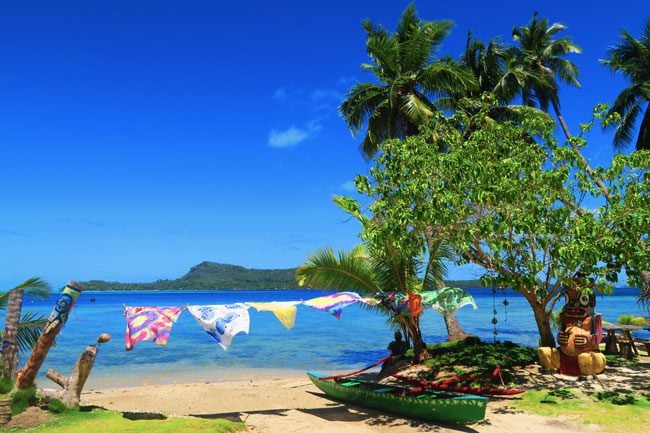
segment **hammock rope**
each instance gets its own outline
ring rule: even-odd
[[[333,375],[319,378],[321,380],[328,380],[335,379],[352,376],[358,374],[376,366],[389,359],[393,357],[390,355],[380,359],[371,365],[366,367],[349,373],[345,373],[337,375]]]

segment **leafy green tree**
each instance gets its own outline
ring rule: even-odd
[[[5,328],[2,334],[3,359],[6,370],[4,374],[13,380],[17,370],[19,348],[23,350],[30,349],[36,344],[47,318],[38,316],[30,312],[25,313],[21,319],[23,294],[43,298],[49,296],[51,286],[40,278],[33,277],[25,281],[9,291],[0,294],[0,308],[7,310],[5,322]]]
[[[442,281],[447,271],[445,260],[451,259],[451,251],[446,245],[438,243],[427,249],[419,245],[409,245],[403,242],[397,247],[382,237],[371,235],[381,223],[362,214],[355,201],[344,197],[334,199],[338,205],[360,220],[367,235],[365,242],[348,252],[339,251],[337,256],[331,248],[320,249],[310,255],[307,260],[296,270],[296,278],[300,286],[305,286],[342,291],[352,290],[365,294],[396,292],[404,294],[422,292],[443,287]],[[407,312],[398,314],[380,303],[377,307],[382,313],[389,315],[394,326],[402,328],[413,343],[415,362],[420,362],[429,357],[419,324],[419,315],[412,315]],[[466,336],[455,317],[455,309],[446,306],[445,299],[440,299],[441,310],[451,337],[457,339]],[[450,301],[466,300],[455,296]]]
[[[532,308],[543,346],[555,346],[555,340],[549,324],[554,305],[561,296],[564,285],[575,284],[571,279],[578,271],[596,278],[599,291],[612,290],[620,269],[626,269],[630,284],[640,286],[643,282],[638,269],[650,269],[650,255],[646,250],[647,228],[650,221],[650,177],[646,174],[650,163],[650,155],[638,151],[629,156],[616,155],[610,167],[589,167],[580,149],[587,144],[583,137],[574,137],[562,146],[554,139],[552,121],[534,116],[524,119],[521,125],[494,122],[480,123],[459,112],[450,118],[437,113],[420,135],[385,142],[369,177],[357,176],[358,191],[372,199],[369,212],[382,223],[372,235],[392,240],[396,249],[402,242],[415,243],[417,238],[425,246],[431,234],[455,247],[459,263],[474,263],[485,268],[484,284],[501,288],[510,287],[522,293]],[[441,153],[424,144],[432,134],[445,137],[450,144],[448,152]],[[472,123],[483,125],[468,135],[457,126]],[[475,117],[484,118],[490,107],[488,103]],[[540,143],[530,140],[531,135],[540,137]],[[585,134],[591,127],[590,123],[582,126]],[[589,208],[581,203],[589,197]],[[605,203],[594,208],[593,203]]]
[[[419,267],[411,257],[411,261],[403,257],[392,256],[388,261],[386,256],[381,258],[370,256],[364,244],[355,247],[351,252],[339,251],[337,256],[331,248],[320,249],[309,255],[307,261],[297,269],[296,277],[300,285],[341,291],[352,290],[367,294],[385,293],[394,291],[403,293],[420,291],[426,279],[418,280],[410,269]],[[393,326],[398,326],[404,329],[413,343],[415,360],[419,362],[429,358],[419,325],[419,317],[406,317],[391,311],[379,303],[376,308],[389,315]]]
[[[650,150],[650,16],[645,21],[642,35],[640,39],[636,39],[624,29],[621,31],[620,40],[608,50],[609,59],[600,61],[614,73],[619,72],[627,79],[630,85],[619,93],[611,108],[610,113],[618,113],[622,120],[616,128],[613,139],[613,143],[616,150],[621,150],[633,141],[634,129],[639,115],[644,112],[636,142],[636,150]]]
[[[410,4],[402,14],[394,33],[390,34],[386,29],[367,20],[361,22],[367,34],[366,48],[372,63],[362,65],[363,69],[373,72],[377,82],[355,84],[350,90],[339,111],[353,134],[358,134],[366,125],[366,133],[361,145],[363,155],[369,159],[375,154],[381,142],[389,138],[401,138],[418,133],[418,126],[425,122],[437,109],[432,100],[436,95],[446,94],[461,88],[470,88],[475,86],[472,75],[450,59],[434,59],[434,54],[451,31],[452,23],[448,21],[422,21],[418,18],[414,4]]]
[[[521,97],[524,105],[534,105],[536,101],[540,108],[547,112],[552,107],[567,139],[572,136],[561,114],[559,92],[559,81],[575,87],[580,87],[578,80],[578,67],[564,56],[573,53],[581,53],[581,48],[573,43],[570,37],[566,36],[555,39],[556,34],[566,29],[565,25],[558,23],[549,24],[546,18],[539,19],[536,12],[527,26],[517,26],[513,28],[512,33],[513,40],[518,43],[511,52],[511,61],[515,66],[513,70],[526,71],[526,75],[519,81]]]

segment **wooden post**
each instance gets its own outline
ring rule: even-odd
[[[16,389],[25,389],[32,385],[36,376],[42,365],[49,350],[53,344],[56,337],[61,329],[67,321],[69,313],[78,297],[83,289],[83,285],[70,280],[64,289],[51,314],[45,327],[24,368],[18,375],[16,381]]]
[[[88,346],[81,354],[73,368],[72,372],[68,378],[64,376],[52,369],[48,369],[47,377],[62,387],[62,390],[42,390],[41,395],[45,398],[56,398],[62,401],[66,407],[72,408],[78,406],[80,401],[80,397],[85,383],[91,372],[100,344],[109,341],[111,337],[109,334],[101,334],[97,340],[98,344]]]

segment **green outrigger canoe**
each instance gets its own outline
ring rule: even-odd
[[[329,396],[342,401],[402,416],[447,423],[459,423],[464,424],[473,423],[484,419],[488,398],[481,396],[471,395],[440,391],[425,391],[415,394],[407,388],[370,382],[352,378],[332,379],[319,373],[307,372],[308,376],[315,386]]]

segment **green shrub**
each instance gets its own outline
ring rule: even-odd
[[[622,325],[645,326],[648,322],[647,318],[635,316],[631,314],[623,314],[617,318],[617,323]]]
[[[12,415],[16,415],[21,413],[25,411],[31,404],[35,403],[36,388],[33,384],[32,386],[25,389],[13,389],[9,395],[13,399],[12,408]]]
[[[471,367],[472,372],[485,374],[493,372],[496,366],[500,366],[504,380],[508,381],[510,376],[507,370],[514,366],[523,366],[533,364],[537,361],[536,349],[517,345],[510,342],[485,343],[476,337],[470,337],[463,340],[429,345],[428,349],[433,357],[425,361],[425,365],[429,366],[435,371],[454,371],[460,366]]]
[[[0,394],[6,394],[8,393],[12,390],[14,386],[14,382],[7,378],[0,378]]]
[[[48,411],[52,412],[53,413],[58,414],[66,412],[68,409],[62,401],[58,399],[53,399],[49,401],[48,406]]]

